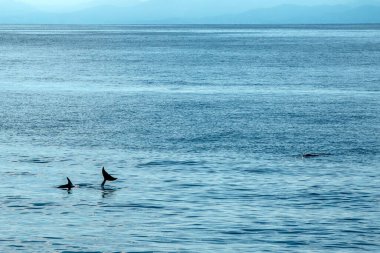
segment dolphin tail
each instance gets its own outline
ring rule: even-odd
[[[105,181],[113,181],[117,179],[118,178],[116,178],[112,176],[107,172],[105,170],[103,166],[102,171],[102,173],[104,180],[102,185],[104,185]]]

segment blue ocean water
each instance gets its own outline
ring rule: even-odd
[[[320,252],[380,252],[380,141],[379,137],[380,115],[380,25],[332,26],[51,26],[1,25],[0,34],[0,252]],[[100,188],[102,166],[119,179]],[[67,176],[78,186],[69,192],[54,187],[66,183]],[[303,158],[305,153],[320,153],[319,157]]]

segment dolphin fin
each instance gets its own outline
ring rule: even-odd
[[[71,181],[67,176],[68,184],[69,187],[74,187],[74,183],[73,185]]]
[[[66,189],[70,190],[70,189],[75,187],[74,183],[73,185],[71,181],[67,176],[67,179],[68,183],[64,185],[59,186],[56,188]]]
[[[104,166],[102,169],[102,173],[104,180],[102,185],[106,184],[105,183],[105,181],[115,181],[117,178],[114,177],[109,174],[104,168]]]

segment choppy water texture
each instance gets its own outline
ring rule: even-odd
[[[51,252],[380,252],[379,92],[380,76],[380,26],[300,26],[292,27],[236,26],[0,26],[0,252]],[[100,188],[102,166],[119,179]],[[69,193],[54,187],[66,183],[66,175],[78,186]],[[320,157],[302,158],[303,153],[323,153]]]

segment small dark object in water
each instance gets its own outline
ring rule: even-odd
[[[103,166],[102,171],[102,173],[104,180],[101,185],[103,187],[105,185],[106,181],[114,181],[118,178],[116,178],[112,176],[108,173],[105,170]]]
[[[303,154],[302,157],[305,158],[312,158],[321,156],[326,155],[330,155],[327,153],[305,153],[307,154]]]
[[[75,187],[75,184],[74,186],[68,177],[67,176],[68,183],[64,185],[59,186],[56,188],[65,189],[71,190],[70,189]]]

